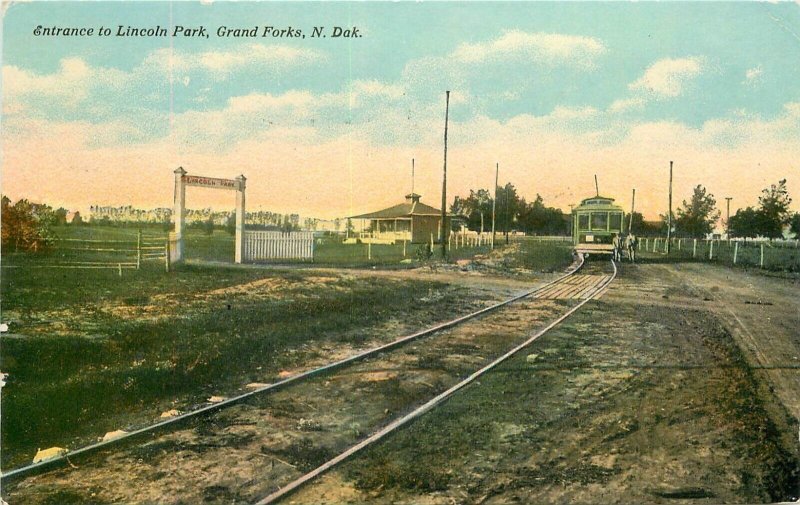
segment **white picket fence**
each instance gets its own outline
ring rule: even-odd
[[[291,232],[269,231],[244,231],[244,262],[251,262],[278,259],[296,259],[313,261],[314,253],[314,237],[313,232]]]

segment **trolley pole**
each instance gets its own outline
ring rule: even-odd
[[[442,198],[441,221],[441,248],[442,260],[446,259],[447,252],[446,249],[447,234],[446,217],[446,207],[447,169],[447,139],[449,110],[449,95],[450,91],[446,91],[446,111],[444,135],[444,154],[443,175]]]
[[[670,161],[669,191],[668,221],[667,236],[667,245],[666,250],[668,256],[670,252],[671,227],[672,225],[672,192],[673,170],[673,161]]]
[[[496,172],[494,192],[494,196],[492,204],[492,230],[491,245],[491,249],[494,250],[495,234],[496,212],[497,190],[498,185],[499,169],[499,161],[496,165]]]

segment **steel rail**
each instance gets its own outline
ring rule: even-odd
[[[68,464],[70,457],[83,456],[137,437],[152,433],[203,414],[207,414],[241,402],[247,399],[269,391],[274,391],[289,385],[333,370],[400,346],[409,342],[455,326],[530,296],[571,276],[581,269],[585,262],[584,256],[579,254],[579,262],[564,274],[549,282],[496,304],[400,338],[386,344],[372,348],[314,369],[291,376],[279,381],[231,398],[140,428],[109,440],[97,442],[46,460],[13,469],[7,472],[0,473],[0,483],[5,483],[13,478],[19,478],[29,474],[41,473],[49,468]]]
[[[296,479],[280,489],[257,502],[256,505],[270,505],[294,492],[302,486],[365,448],[379,441],[403,426],[420,417],[448,399],[457,392],[473,382],[481,376],[505,361],[565,320],[587,303],[601,294],[615,278],[617,274],[617,266],[612,259],[613,274],[588,297],[543,328],[537,331],[525,341],[437,396],[408,414],[394,421],[370,436],[336,456],[320,466]]]

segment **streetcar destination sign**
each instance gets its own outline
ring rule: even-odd
[[[240,189],[238,181],[231,179],[214,178],[208,177],[184,175],[183,180],[184,184],[188,186],[194,186],[216,188],[238,190]]]

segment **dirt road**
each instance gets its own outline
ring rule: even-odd
[[[658,304],[670,309],[699,308],[710,311],[722,322],[738,343],[753,368],[759,369],[789,413],[800,423],[800,279],[770,277],[754,272],[700,263],[668,263],[664,264],[651,264],[626,268],[622,284],[617,285],[618,298],[645,304]]]

